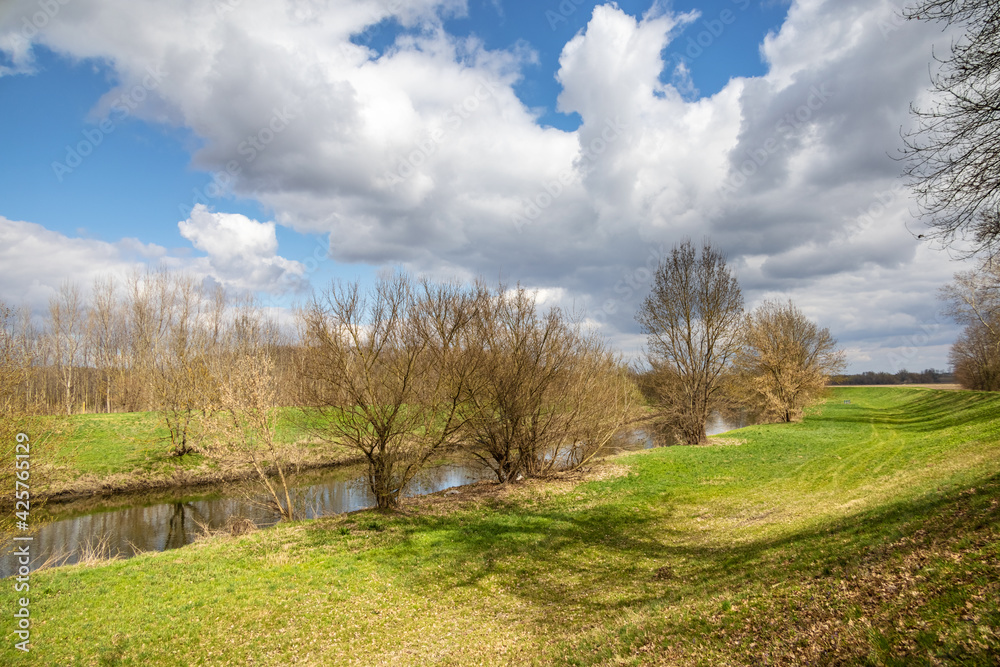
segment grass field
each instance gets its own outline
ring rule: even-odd
[[[248,464],[234,465],[234,461],[199,452],[179,457],[172,455],[169,435],[156,412],[138,412],[133,413],[89,414],[41,418],[41,428],[47,435],[41,456],[46,465],[43,474],[36,476],[46,485],[38,490],[43,493],[90,493],[96,491],[129,491],[214,481],[253,471]],[[309,427],[314,423],[304,421],[300,411],[294,408],[285,408],[280,411],[276,427],[276,440],[284,446],[289,460],[313,465],[351,460],[355,457],[349,452],[317,447]],[[204,440],[211,443],[210,433]]]
[[[71,566],[30,575],[31,653],[13,650],[14,634],[5,630],[0,663],[51,665],[423,665],[566,665],[937,664],[992,665],[1000,663],[1000,395],[896,388],[842,388],[799,424],[748,427],[714,440],[714,446],[666,448],[615,457],[582,474],[505,489],[482,483],[455,495],[426,498],[393,515],[371,512],[284,525],[237,538],[217,537],[174,551],[95,566]],[[18,595],[9,580],[0,589],[0,608],[11,625]]]

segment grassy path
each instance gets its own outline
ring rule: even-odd
[[[1000,395],[893,388],[843,388],[800,424],[750,427],[728,434],[713,446],[661,449],[609,459],[588,474],[508,489],[479,484],[455,496],[430,497],[393,516],[370,512],[287,525],[237,538],[215,538],[178,550],[93,567],[73,566],[31,575],[32,653],[13,651],[13,634],[0,649],[0,663],[51,665],[261,664],[350,665],[998,664],[1000,648]],[[14,611],[16,595],[10,580],[0,587],[0,609]]]

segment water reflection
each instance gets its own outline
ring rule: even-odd
[[[646,448],[672,446],[680,444],[675,435],[668,429],[656,424],[651,424],[650,426],[635,432],[635,437],[639,439]],[[706,424],[706,434],[711,437],[748,425],[748,421],[744,415],[725,415],[718,413],[713,413],[709,418]]]
[[[77,563],[88,551],[97,549],[109,555],[128,557],[144,551],[161,551],[180,547],[191,543],[206,530],[216,530],[226,526],[231,517],[248,517],[260,528],[278,523],[279,514],[269,507],[266,496],[248,491],[248,486],[229,486],[212,493],[154,501],[149,498],[133,498],[134,506],[100,510],[86,509],[88,503],[76,503],[58,507],[55,520],[42,527],[35,535],[32,544],[32,569],[54,556],[67,564]],[[308,518],[359,510],[374,506],[374,498],[365,484],[363,467],[350,467],[299,477],[290,492],[298,518]],[[423,470],[411,483],[406,496],[422,495],[491,478],[490,473],[476,466],[448,464]],[[7,577],[15,572],[17,565],[13,556],[0,563],[0,576]]]
[[[32,543],[33,569],[53,556],[60,557],[67,564],[77,563],[85,552],[98,548],[106,554],[130,557],[140,552],[173,549],[192,543],[205,530],[219,530],[233,517],[249,518],[259,527],[272,525],[279,520],[279,514],[268,506],[265,496],[247,491],[247,487],[229,486],[195,496],[162,495],[156,498],[150,495],[121,499],[87,501],[59,506],[54,520],[37,532]],[[297,517],[308,518],[359,510],[374,506],[374,498],[365,484],[364,467],[347,467],[293,479],[292,497]],[[424,470],[410,483],[406,496],[417,496],[494,478],[492,472],[474,463],[442,465]],[[653,447],[663,444],[647,431],[637,431],[630,437],[622,438],[615,449],[622,450]],[[715,415],[707,431],[713,435],[741,426]],[[17,565],[13,556],[0,560],[0,578],[15,573]],[[110,501],[118,506],[107,507]]]

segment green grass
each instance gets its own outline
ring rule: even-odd
[[[86,414],[49,419],[44,425],[51,433],[50,442],[55,445],[52,452],[52,462],[80,474],[105,475],[120,472],[130,471],[135,468],[146,468],[166,458],[169,447],[169,439],[166,429],[159,424],[156,413],[117,413],[113,414]]]
[[[239,538],[215,538],[179,550],[96,566],[73,566],[31,575],[32,653],[13,651],[13,634],[0,649],[0,663],[52,665],[325,664],[560,665],[731,664],[994,665],[1000,655],[1000,395],[896,388],[843,388],[800,424],[760,426],[733,432],[711,447],[676,447],[617,457],[596,470],[604,479],[579,481],[569,478],[491,493],[482,485],[459,496],[416,503],[397,514],[365,513],[286,525]],[[16,596],[11,581],[0,587],[0,609],[14,611]]]
[[[156,412],[86,414],[41,418],[39,427],[46,435],[40,459],[51,465],[38,481],[47,481],[49,490],[84,490],[107,483],[125,488],[141,488],[146,481],[162,479],[196,480],[200,477],[210,479],[219,472],[219,465],[212,457],[196,452],[180,457],[173,455],[168,432]],[[320,417],[304,419],[300,409],[283,407],[279,412],[275,435],[278,443],[297,446],[306,459],[320,454],[320,447],[314,442],[310,429],[319,424]]]

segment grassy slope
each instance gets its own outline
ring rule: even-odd
[[[19,656],[8,639],[0,648],[2,664],[179,664],[316,664],[817,664],[846,662],[856,664],[997,664],[1000,654],[1000,395],[908,389],[844,388],[803,424],[751,427],[732,434],[743,444],[671,448],[624,456],[604,465],[605,481],[534,483],[513,491],[491,492],[482,485],[453,499],[432,499],[391,517],[368,513],[288,525],[239,538],[218,538],[178,550],[95,567],[67,567],[31,576],[34,650]],[[0,609],[15,609],[11,582],[0,588]]]
[[[90,414],[42,418],[41,428],[47,433],[45,459],[50,465],[43,478],[51,491],[97,489],[103,487],[140,488],[150,481],[174,480],[180,483],[202,480],[210,481],[214,476],[230,471],[209,456],[198,453],[177,457],[172,455],[168,432],[156,412]],[[315,458],[310,434],[294,408],[286,408],[280,413],[275,436],[279,443],[290,445],[297,442],[297,457],[308,461]],[[340,451],[322,458],[331,460],[351,458]]]

